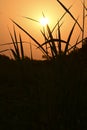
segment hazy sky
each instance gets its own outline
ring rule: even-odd
[[[26,16],[39,20],[42,15],[42,11],[49,19],[51,28],[55,23],[56,23],[58,19],[63,13],[63,9],[59,5],[57,1],[57,0],[25,0],[0,0],[0,32],[0,44],[2,43],[9,42],[11,41],[9,35],[8,30],[8,26],[11,30],[12,29],[12,24],[13,26],[12,22],[8,19],[10,18],[14,19],[17,23],[21,24],[23,28],[24,27],[27,28],[31,34],[37,37],[35,38],[39,37],[35,35],[37,35],[40,29],[40,26],[36,24],[38,23],[33,23],[32,21],[28,21],[27,19],[22,18],[22,16]],[[79,20],[81,22],[82,11],[82,7],[81,2],[80,0],[61,0],[61,2],[62,2],[68,7],[73,4],[73,8],[72,6],[71,10],[75,17],[80,17]],[[66,22],[65,27],[63,31],[65,34],[65,30],[67,33],[67,29],[66,31],[68,24],[70,28],[70,26],[72,23],[73,22],[69,21],[68,17],[67,17],[64,22]],[[87,5],[87,0],[86,3]]]

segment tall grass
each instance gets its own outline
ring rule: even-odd
[[[85,14],[86,9],[87,9],[85,5],[85,0],[83,0],[82,4],[83,6],[83,19],[82,17],[83,24],[81,28],[81,26],[79,22],[78,23],[78,18],[75,18],[71,12],[70,11],[70,10],[72,6],[72,5],[68,8],[59,0],[57,0],[58,4],[63,8],[65,12],[57,22],[54,26],[53,29],[50,29],[50,27],[47,23],[46,27],[43,28],[43,30],[41,30],[41,33],[44,38],[44,42],[43,43],[39,43],[39,41],[38,41],[28,32],[21,26],[18,23],[11,19],[10,20],[21,30],[34,42],[38,49],[39,48],[42,52],[43,56],[48,59],[55,59],[59,56],[63,55],[67,55],[71,49],[75,50],[75,48],[76,48],[78,44],[82,43],[83,45],[83,40],[85,39],[84,36],[85,20],[86,15]],[[24,59],[24,54],[23,43],[20,33],[19,36],[19,43],[17,39],[18,38],[16,33],[15,28],[13,28],[14,32],[14,36],[11,35],[13,34],[9,31],[12,41],[14,48],[15,49],[11,49],[11,51],[16,60],[23,59]],[[61,26],[64,24],[62,23],[61,22],[63,18],[64,18],[67,13],[70,16],[74,22],[73,26],[71,27],[70,32],[67,39],[68,40],[62,39],[62,35]],[[79,42],[80,35],[78,33],[78,38],[76,40],[75,44],[72,46],[70,42],[71,42],[71,39],[73,35],[74,31],[76,27],[77,24],[79,28],[81,33],[82,33],[82,38]],[[24,17],[35,22],[38,22],[39,24],[39,21],[28,17]],[[32,45],[30,45],[31,55],[32,58]],[[62,47],[63,43],[65,47],[64,50],[65,51],[62,51]],[[54,35],[54,31],[57,30],[56,33],[57,33],[56,38]],[[43,17],[45,17],[44,13],[42,13]],[[20,45],[20,50],[18,45],[18,44]]]
[[[15,59],[15,60],[21,60],[22,59],[23,60],[24,59],[24,49],[23,48],[22,38],[21,38],[21,35],[19,34],[19,39],[20,41],[18,42],[17,34],[16,34],[15,27],[13,25],[14,35],[13,36],[9,29],[9,33],[11,38],[14,49],[11,49],[11,51]],[[18,44],[19,43],[19,44]],[[20,46],[19,46],[20,45]]]
[[[83,0],[82,4],[83,6],[83,21],[82,19],[83,25],[81,26],[83,26],[82,39],[82,47],[84,43],[84,35],[85,23],[85,19],[87,15],[86,16],[86,11],[87,9],[85,5],[85,0]]]

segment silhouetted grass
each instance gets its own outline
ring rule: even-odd
[[[41,32],[45,40],[45,42],[41,44],[34,38],[22,27],[13,20],[11,21],[24,32],[34,41],[36,45],[48,59],[43,61],[32,60],[30,58],[26,58],[24,54],[23,43],[20,33],[18,38],[17,34],[14,27],[13,29],[14,33],[13,34],[9,31],[11,37],[12,43],[7,43],[9,44],[13,44],[14,49],[11,49],[13,55],[16,60],[9,59],[8,57],[0,55],[0,113],[0,130],[6,129],[17,130],[15,129],[28,130],[26,129],[34,130],[69,130],[77,130],[81,129],[86,130],[87,128],[87,53],[87,38],[80,39],[80,35],[79,34],[76,43],[72,46],[70,46],[70,40],[74,32],[74,29],[77,23],[81,30],[82,36],[83,34],[84,26],[82,29],[80,26],[77,19],[74,18],[70,11],[69,11],[71,7],[67,9],[62,3],[58,0],[58,3],[64,8],[65,12],[58,22],[55,25],[51,31],[49,25],[46,26],[47,33]],[[66,12],[73,18],[74,22],[73,27],[72,25],[67,41],[61,39],[61,28],[62,24],[60,24],[61,19],[65,16]],[[56,39],[53,35],[53,31],[57,28],[58,37]],[[77,48],[77,45],[83,43],[82,48]],[[65,44],[65,48],[62,52],[62,43]],[[83,8],[85,8],[85,4],[83,1]],[[31,58],[32,56],[32,46],[31,48]],[[47,44],[47,48],[43,47]]]
[[[22,43],[22,38],[21,38],[21,35],[19,34],[19,40],[20,40],[20,42],[18,42],[18,40],[17,40],[17,34],[16,34],[15,28],[13,28],[14,29],[14,38],[11,33],[10,30],[9,31],[12,40],[12,43],[14,47],[14,50],[12,48],[11,51],[15,59],[15,60],[21,60],[22,59],[23,60],[24,59],[24,50],[23,50],[23,43]],[[20,44],[20,50],[18,45],[18,43]],[[15,50],[15,51],[14,51]]]
[[[85,0],[82,2],[83,6],[83,15],[82,19],[83,23],[82,28],[79,22],[78,23],[78,19],[76,19],[70,11],[70,10],[72,6],[72,4],[69,8],[65,8],[67,7],[59,0],[56,1],[62,6],[62,7],[65,11],[65,12],[54,26],[52,30],[50,28],[48,24],[47,23],[46,27],[43,27],[44,29],[41,33],[45,40],[44,43],[39,43],[39,41],[38,41],[28,32],[21,26],[18,23],[11,19],[10,20],[19,28],[30,38],[31,38],[34,43],[35,43],[36,47],[40,49],[42,51],[43,57],[47,58],[48,60],[51,59],[56,59],[61,55],[65,55],[69,54],[71,50],[75,50],[76,47],[77,49],[77,45],[82,43],[83,45],[83,42],[86,37],[84,37],[85,22],[86,14],[85,15],[86,9],[85,4]],[[12,41],[15,51],[12,48],[11,50],[15,59],[23,59],[24,57],[23,41],[22,40],[21,35],[19,35],[19,39],[20,41],[18,42],[16,33],[15,29],[13,29],[14,31],[14,35],[13,37],[10,31],[9,31]],[[61,36],[62,34],[61,27],[63,23],[61,23],[61,21],[65,16],[67,14],[71,17],[74,22],[74,24],[71,29],[69,34],[67,40],[62,39]],[[71,39],[73,35],[76,25],[78,25],[80,29],[80,31],[82,35],[82,40],[81,38],[79,42],[79,38],[80,36],[78,33],[78,37],[75,44],[72,46],[70,42],[71,42]],[[41,23],[40,22],[34,19],[27,17],[23,17],[26,18],[35,22]],[[57,36],[55,39],[55,36],[53,34],[56,29],[57,28],[56,34],[57,32]],[[62,45],[65,44],[65,47],[63,52],[62,50]],[[18,45],[20,42],[20,49],[19,51],[19,47]],[[43,17],[45,17],[45,16],[42,12]],[[32,50],[31,50],[30,51],[32,56]],[[30,50],[31,49],[31,45],[30,44]]]
[[[87,113],[86,108],[87,96],[86,92],[87,88],[86,89],[87,84],[86,80],[87,74],[87,61],[86,63],[87,58],[86,55],[83,55],[82,50],[78,50],[78,52],[75,56],[73,55],[62,57],[57,61],[52,60],[50,61],[30,61],[29,59],[21,60],[20,62],[12,60],[6,59],[4,58],[6,57],[1,56],[0,61],[0,68],[4,68],[0,70],[0,105],[0,120],[1,118],[0,125],[1,129],[6,129],[7,127],[12,129],[16,129],[19,128],[24,130],[25,129],[46,129],[46,130],[51,129],[63,129],[69,129],[73,130],[74,129],[76,130],[82,128],[85,130],[83,127],[87,128],[86,117],[87,117],[86,113]],[[81,59],[81,54],[82,56],[83,59]],[[86,59],[83,58],[85,57]]]
[[[83,4],[83,29],[81,26],[79,22],[78,23],[78,19],[76,19],[70,11],[70,8],[73,6],[71,6],[68,8],[66,8],[66,6],[58,0],[57,0],[60,5],[62,6],[65,11],[65,12],[61,17],[57,23],[58,24],[55,24],[52,30],[50,28],[48,24],[47,23],[46,28],[43,29],[47,31],[43,32],[45,31],[41,31],[43,38],[44,36],[45,42],[41,44],[33,37],[33,36],[17,23],[13,20],[11,20],[14,24],[24,32],[25,32],[25,34],[29,36],[34,42],[36,45],[42,52],[45,58],[46,57],[48,59],[56,59],[59,55],[63,54],[61,55],[66,55],[68,54],[70,50],[69,45],[70,45],[70,41],[74,32],[74,31],[76,24],[78,25],[81,31],[82,35],[82,39],[80,41],[82,42],[79,42],[79,34],[78,37],[74,46],[71,46],[72,50],[73,49],[80,43],[83,42],[84,36],[84,30],[85,16],[86,18],[85,13],[85,1],[81,4]],[[60,24],[61,20],[64,18],[67,13],[69,14],[74,21],[75,22],[71,29],[67,40],[66,41],[62,39],[61,38],[61,28],[62,24]],[[57,32],[58,36],[57,34],[58,37],[55,38],[53,34],[53,33],[55,30],[57,26]],[[40,22],[36,20],[28,17],[24,17],[35,22],[39,22],[38,23]],[[62,44],[65,44],[65,48],[63,52],[62,50]],[[43,16],[44,17],[45,17],[44,13]],[[44,47],[45,45],[46,47],[46,48]]]

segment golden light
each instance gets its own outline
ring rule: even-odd
[[[40,20],[40,24],[43,26],[46,26],[47,25],[49,21],[48,22],[48,18],[44,17],[43,16]]]

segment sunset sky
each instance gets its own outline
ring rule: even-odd
[[[12,27],[13,23],[8,19],[10,18],[14,20],[24,28],[28,31],[37,39],[41,41],[42,40],[40,36],[40,29],[43,28],[39,24],[24,18],[21,16],[24,16],[32,18],[38,20],[42,17],[42,11],[49,20],[49,24],[51,28],[55,25],[57,21],[63,13],[64,11],[60,5],[58,4],[57,0],[23,0],[13,0],[15,1],[9,0],[0,0],[0,44],[4,43],[11,42],[11,40],[8,31],[8,26],[12,32]],[[61,1],[67,8],[71,5],[73,4],[73,8],[72,6],[71,11],[77,19],[78,15],[79,17],[79,21],[81,24],[82,12],[82,5],[80,0],[61,0]],[[63,36],[66,37],[65,33],[66,34],[68,33],[68,29],[70,28],[73,23],[73,21],[70,17],[66,17],[63,21],[65,24],[63,28]],[[24,39],[27,39],[26,36],[23,36]],[[86,37],[87,35],[87,30],[85,33]],[[87,6],[87,2],[86,0],[86,4]],[[87,22],[87,17],[86,20]],[[1,46],[1,48],[0,51],[2,48]]]

